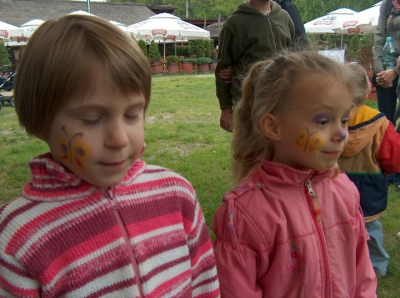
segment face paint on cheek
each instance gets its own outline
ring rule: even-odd
[[[316,150],[320,148],[324,145],[324,139],[318,134],[314,134],[314,135],[310,137],[308,148],[309,152],[312,153]]]
[[[300,131],[297,136],[296,139],[296,146],[300,149],[306,152],[307,151],[311,153],[320,148],[323,146],[324,142],[323,138],[315,132],[311,133],[310,132],[308,128],[306,127],[305,129]]]
[[[308,129],[304,130],[301,130],[297,136],[296,139],[296,146],[300,149],[304,150],[304,149],[307,144],[308,138],[308,133],[309,135]]]
[[[63,162],[68,163],[76,169],[81,170],[85,170],[86,168],[85,160],[90,154],[90,149],[88,145],[82,140],[76,138],[82,138],[84,133],[77,133],[70,137],[67,132],[67,131],[64,125],[62,128],[62,130],[65,136],[60,136],[57,140],[59,151],[59,156]]]

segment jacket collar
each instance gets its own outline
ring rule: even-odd
[[[66,168],[54,161],[50,153],[46,153],[33,158],[30,162],[30,169],[32,174],[32,178],[25,186],[21,195],[29,200],[46,201],[84,198],[90,195],[96,193],[103,196],[103,192],[96,187],[88,183],[77,176]],[[131,180],[136,178],[136,176],[144,170],[145,164],[144,162],[137,160],[128,171],[123,181],[119,183],[116,187],[122,186]]]
[[[291,167],[278,163],[270,161],[265,161],[260,167],[258,171],[253,174],[253,179],[259,179],[261,183],[265,184],[288,185],[303,185],[310,178],[314,183],[326,178],[332,177],[335,171],[333,168],[323,172],[318,172],[314,170],[309,170],[303,171],[297,170]]]

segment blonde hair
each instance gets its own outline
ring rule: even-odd
[[[356,63],[350,63],[345,65],[346,68],[353,72],[353,76],[352,80],[354,81],[355,85],[354,95],[353,98],[353,102],[356,107],[364,104],[367,94],[367,92],[370,87],[370,83],[365,70],[362,66]]]
[[[80,15],[68,15],[56,20],[48,20],[37,29],[29,41],[19,64],[15,83],[14,94],[16,109],[20,123],[29,134],[38,135],[46,133],[56,114],[70,97],[83,98],[94,91],[98,74],[104,75],[111,88],[116,89],[125,95],[139,92],[144,95],[146,102],[146,109],[150,99],[151,73],[149,63],[135,40],[130,37],[116,26],[103,19],[97,17]]]
[[[245,177],[251,173],[262,161],[271,159],[274,154],[272,143],[263,133],[260,126],[260,122],[265,115],[269,113],[277,113],[281,111],[290,104],[290,101],[296,99],[296,91],[292,88],[299,80],[312,74],[324,77],[330,76],[344,84],[352,92],[354,87],[351,82],[351,74],[340,64],[331,59],[313,52],[306,51],[282,55],[278,55],[276,58],[258,62],[253,65],[243,82],[242,91],[242,99],[234,111],[233,120],[234,124],[233,131],[232,151],[233,155],[233,169],[234,183],[238,183]]]

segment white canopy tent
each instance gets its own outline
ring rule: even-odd
[[[110,20],[112,21],[108,21],[111,23],[116,26],[129,35],[130,35],[130,33],[126,25],[116,21]]]
[[[26,43],[26,36],[24,36],[24,31],[20,28],[4,22],[0,21],[0,38],[6,46],[21,45],[27,44]]]
[[[34,19],[22,24],[20,27],[24,32],[24,36],[30,38],[34,32],[40,25],[44,23],[44,20],[38,19]]]
[[[332,26],[332,30],[339,34],[350,34],[357,33],[361,34],[374,32],[374,31],[377,26],[380,13],[380,8],[381,2],[377,3],[373,6],[358,13],[340,20],[335,21]]]
[[[331,12],[326,15],[313,20],[308,22],[304,25],[307,33],[314,34],[338,34],[332,29],[332,25],[334,22],[338,22],[356,14],[357,12],[353,10],[345,8],[341,8]]]
[[[168,13],[162,13],[152,16],[145,20],[128,26],[128,29],[136,40],[145,40],[147,43],[153,40],[156,42],[164,42],[164,60],[165,58],[165,44],[168,43],[187,42],[188,40],[203,39],[210,39],[210,32],[201,28],[184,21],[178,17]]]

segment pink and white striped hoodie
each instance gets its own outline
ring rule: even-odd
[[[179,175],[165,168],[147,165],[142,161],[135,162],[122,182],[105,193],[82,180],[52,160],[50,154],[43,154],[31,160],[30,165],[33,177],[25,186],[20,196],[0,207],[0,297],[220,297],[214,256],[203,214],[190,183]]]

